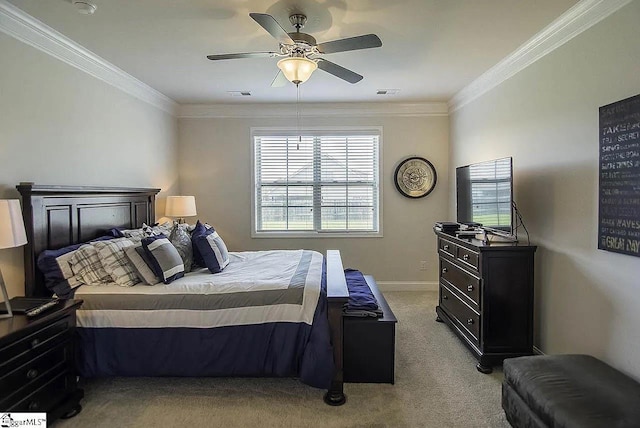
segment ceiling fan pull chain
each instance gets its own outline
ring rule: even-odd
[[[299,104],[300,96],[300,85],[296,83],[296,111],[297,119],[298,137],[297,150],[299,150],[301,141],[301,132],[300,111],[300,102]]]

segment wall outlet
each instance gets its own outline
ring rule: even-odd
[[[423,261],[425,260],[421,261],[420,262],[420,270],[423,271],[427,270],[427,261]]]

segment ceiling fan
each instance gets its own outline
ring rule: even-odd
[[[373,48],[382,46],[382,42],[376,34],[370,34],[337,40],[318,44],[313,36],[300,31],[304,26],[307,20],[306,15],[298,13],[292,15],[288,18],[297,31],[288,34],[270,14],[250,13],[251,17],[279,42],[279,51],[208,55],[207,58],[211,60],[222,60],[244,58],[269,57],[284,57],[277,63],[280,70],[270,86],[283,86],[289,81],[297,85],[306,81],[317,68],[353,84],[362,80],[363,76],[321,57],[319,55],[348,51]]]

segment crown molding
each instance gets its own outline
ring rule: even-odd
[[[300,104],[300,117],[333,117],[338,116],[361,117],[386,116],[448,116],[448,104],[444,102],[429,102],[427,103],[318,103]],[[296,103],[266,103],[262,104],[192,104],[179,105],[178,118],[268,118],[297,117]]]
[[[0,31],[40,50],[82,71],[115,87],[132,96],[166,112],[175,115],[179,105],[167,96],[154,89],[58,32],[5,0],[0,0]]]
[[[449,102],[449,113],[452,113],[473,101],[524,69],[533,63],[566,43],[573,38],[631,2],[633,0],[581,0],[575,5],[512,53],[453,96]]]

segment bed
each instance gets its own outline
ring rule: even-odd
[[[324,397],[326,404],[340,405],[345,402],[343,387],[343,306],[349,297],[340,254],[337,250],[329,250],[325,257],[312,251],[299,250],[284,252],[260,252],[230,253],[234,261],[220,274],[211,275],[205,270],[193,272],[169,285],[122,287],[114,285],[96,287],[82,286],[76,290],[75,298],[85,300],[78,313],[79,356],[78,367],[81,374],[87,376],[262,376],[295,377],[310,385],[328,390]],[[160,189],[51,186],[22,183],[16,187],[22,196],[24,218],[28,241],[25,247],[25,295],[31,297],[52,295],[35,264],[40,252],[92,240],[112,228],[133,228],[155,221],[155,197]],[[275,271],[285,272],[285,284],[275,276]],[[249,265],[261,272],[259,279],[248,269]],[[268,268],[275,264],[286,267],[279,269]],[[225,278],[235,278],[224,284]]]

